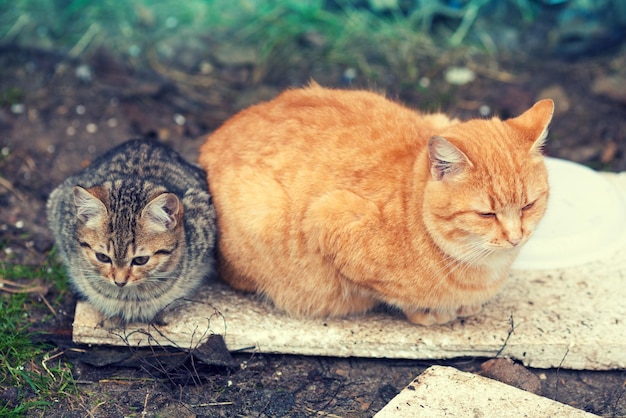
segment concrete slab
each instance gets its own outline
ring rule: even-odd
[[[439,417],[480,417],[484,418],[521,417],[593,417],[597,416],[560,403],[472,373],[462,372],[450,367],[434,366],[426,370],[376,414],[374,418],[411,418],[421,416],[434,418]]]
[[[498,296],[476,316],[444,326],[426,328],[412,325],[399,315],[384,313],[374,313],[357,317],[327,320],[301,320],[288,317],[251,296],[238,293],[219,283],[212,285],[165,318],[168,325],[156,327],[141,325],[110,332],[98,327],[99,317],[86,303],[77,303],[73,334],[74,341],[87,344],[136,345],[162,344],[190,348],[204,341],[211,333],[224,335],[229,350],[326,356],[422,359],[440,359],[469,356],[487,357],[506,356],[519,360],[528,366],[542,368],[560,367],[574,369],[600,370],[626,368],[626,245],[620,249],[601,260],[574,268],[557,270],[513,271]],[[610,176],[614,182],[621,185],[626,194],[626,175]]]

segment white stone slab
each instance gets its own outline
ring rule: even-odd
[[[480,417],[484,418],[527,417],[561,417],[580,418],[597,416],[560,403],[472,373],[462,372],[450,367],[432,366],[419,376],[375,415],[375,418],[452,417]]]
[[[542,368],[560,367],[575,369],[600,370],[626,368],[626,245],[615,253],[607,254],[603,260],[564,270],[513,271],[500,292],[477,316],[447,325],[428,328],[412,325],[399,315],[376,313],[350,318],[326,320],[303,320],[291,318],[250,296],[237,293],[218,283],[198,294],[195,302],[190,302],[165,318],[168,325],[156,328],[141,326],[110,332],[98,327],[99,317],[86,303],[77,303],[73,336],[75,342],[88,344],[137,345],[159,344],[192,347],[201,342],[211,333],[224,335],[229,350],[326,356],[422,359],[440,359],[469,356],[507,356],[521,361],[528,366]],[[626,191],[626,175],[610,177]]]

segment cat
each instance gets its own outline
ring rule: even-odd
[[[128,141],[114,148],[96,160],[83,171],[67,179],[51,193],[47,205],[49,223],[61,258],[68,270],[72,287],[103,315],[102,325],[110,329],[133,322],[159,322],[163,311],[177,300],[191,295],[215,270],[216,219],[204,172],[186,161],[169,147],[154,141],[138,139]]]
[[[326,89],[314,83],[305,88],[288,90],[270,102],[255,105],[238,113],[213,132],[200,149],[199,164],[208,172],[210,190],[215,201],[220,235],[218,241],[218,269],[221,276],[236,289],[263,294],[277,307],[294,316],[316,318],[341,316],[365,312],[381,303],[401,309],[409,321],[426,326],[445,323],[477,313],[500,288],[519,249],[527,241],[545,212],[549,191],[542,150],[554,109],[552,99],[541,100],[520,116],[504,121],[499,118],[458,121],[440,113],[423,114],[368,91]]]

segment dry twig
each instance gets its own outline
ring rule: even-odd
[[[216,82],[215,78],[207,76],[196,75],[192,75],[175,69],[169,68],[159,62],[155,48],[148,48],[147,55],[148,61],[154,70],[159,74],[176,82],[197,87],[205,87],[205,88],[213,86]]]
[[[25,200],[24,196],[13,187],[12,183],[8,180],[2,177],[0,177],[0,187],[4,188],[16,196],[16,198],[22,202],[26,201]]]

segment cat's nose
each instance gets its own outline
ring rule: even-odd
[[[120,286],[120,288],[125,286],[126,284],[125,280],[124,282],[119,282],[115,281],[115,283],[119,288]]]
[[[519,246],[518,245],[521,243],[522,239],[521,237],[512,237],[507,240],[513,247]]]

